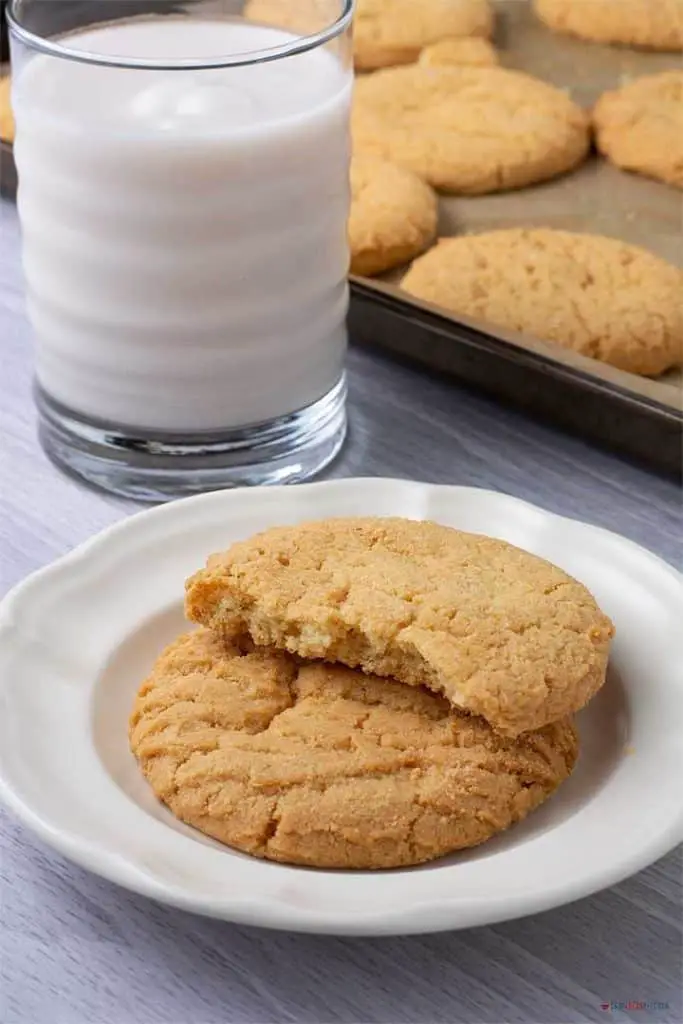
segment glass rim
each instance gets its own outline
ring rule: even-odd
[[[317,48],[341,35],[351,23],[355,0],[340,0],[341,12],[331,24],[318,32],[302,36],[293,36],[291,41],[273,47],[208,58],[191,58],[171,61],[165,60],[125,57],[93,53],[70,48],[57,41],[44,38],[25,28],[19,21],[16,10],[23,0],[10,0],[5,13],[10,35],[35,51],[58,58],[91,65],[127,69],[170,71],[218,69],[254,65],[302,54]]]

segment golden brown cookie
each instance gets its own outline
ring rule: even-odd
[[[594,108],[594,122],[597,145],[600,151],[619,167],[662,180],[683,189],[683,69],[666,72],[640,78],[616,90],[604,94]]]
[[[331,25],[339,15],[341,10],[339,4],[330,0],[247,0],[243,12],[243,17],[249,20],[272,26],[297,34],[312,34],[318,32]]]
[[[271,529],[210,558],[206,568],[187,581],[186,608],[189,619],[215,629],[231,641],[248,634],[256,644],[284,649],[302,656],[341,663],[442,693],[455,706],[485,718],[498,731],[510,737],[560,719],[582,707],[603,684],[613,627],[586,588],[549,563],[500,540],[466,533],[435,524],[394,518],[334,519]]]
[[[438,213],[436,196],[431,187],[405,168],[370,157],[358,157],[351,161],[351,180],[352,198],[349,222],[349,237],[351,253],[351,273],[361,275],[373,275],[406,263],[425,249],[433,240],[436,234]]]
[[[357,0],[355,11],[353,37],[354,64],[358,71],[368,71],[383,67],[414,63],[424,47],[446,37],[490,36],[493,25],[493,15],[489,0]],[[339,7],[328,0],[248,0],[244,13],[248,19],[300,33],[316,32],[332,23],[339,12]]]
[[[413,264],[401,284],[410,294],[450,310],[549,341],[633,373],[654,377],[680,362],[683,354],[683,272],[648,251],[610,238],[548,229],[511,229],[444,240]]]
[[[157,797],[180,819],[229,846],[270,860],[328,868],[388,868],[416,864],[480,843],[525,817],[551,794],[571,772],[578,754],[577,732],[569,719],[515,740],[498,738],[483,721],[454,711],[445,700],[422,689],[376,679],[348,669],[317,664],[301,665],[289,655],[264,652],[245,654],[226,647],[206,630],[179,638],[162,654],[136,698],[130,726],[131,748]]]
[[[6,141],[13,142],[15,133],[15,128],[10,99],[11,85],[11,81],[9,77],[0,78],[0,138]]]
[[[357,79],[355,87],[352,126],[355,153],[385,158],[409,168],[438,189],[452,193],[481,194],[525,186],[560,174],[575,166],[585,157],[589,144],[588,118],[563,91],[525,74],[496,67],[427,67],[416,65],[404,68],[393,68]]]
[[[497,51],[486,38],[445,38],[424,48],[419,55],[418,64],[427,67],[454,66],[495,66],[499,63]]]
[[[423,48],[446,37],[490,36],[493,25],[493,14],[488,0],[393,0],[357,0],[354,28],[354,64],[360,70],[370,70],[415,62]]]
[[[594,42],[609,43],[667,51],[683,50],[683,0],[534,0],[534,6],[537,14],[552,30],[577,36]]]

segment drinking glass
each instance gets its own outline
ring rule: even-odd
[[[35,339],[35,387],[41,443],[52,460],[68,471],[112,491],[149,501],[220,487],[302,480],[319,471],[339,450],[346,431],[344,360],[346,346],[349,113],[352,79],[350,36],[353,0],[253,0],[246,5],[228,0],[59,0],[12,0],[9,8],[20,215],[28,311]]]

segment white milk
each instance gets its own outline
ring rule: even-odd
[[[47,393],[73,411],[124,426],[175,431],[206,431],[264,421],[299,409],[322,397],[340,378],[345,346],[347,249],[349,73],[324,49],[255,66],[195,72],[110,69],[37,55],[18,72],[14,98],[19,132],[16,144],[28,303],[36,338],[37,379]],[[262,49],[292,41],[279,30],[235,22],[160,19],[110,25],[61,40],[63,44],[101,54],[158,59],[199,59]]]

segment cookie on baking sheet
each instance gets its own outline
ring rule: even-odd
[[[9,76],[0,78],[0,139],[10,142],[14,142],[15,129],[14,120],[11,105],[11,80]]]
[[[265,651],[246,654],[227,647],[206,630],[180,637],[163,653],[137,695],[130,723],[130,746],[157,797],[181,820],[233,848],[272,860],[324,868],[390,868],[420,863],[478,844],[520,820],[552,794],[572,770],[578,755],[577,733],[569,718],[513,741],[497,737],[483,721],[452,710],[447,701],[420,688],[408,687],[336,666],[301,664],[289,655]]]
[[[490,36],[493,25],[493,15],[489,0],[357,0],[354,19],[353,40],[354,63],[357,70],[364,71],[414,62],[424,47],[446,37]],[[332,24],[339,13],[339,5],[328,0],[249,0],[244,10],[245,18],[300,33],[312,33]]]
[[[340,13],[339,3],[334,0],[247,0],[243,12],[243,17],[248,20],[279,28],[293,33],[312,34],[320,31],[334,23]]]
[[[419,65],[429,67],[452,66],[496,66],[499,62],[498,55],[495,48],[487,39],[472,37],[446,38],[425,47],[420,53],[418,60]]]
[[[415,62],[423,48],[446,37],[490,37],[493,26],[493,15],[489,0],[400,0],[357,0],[354,24],[354,63],[358,70],[370,70]]]
[[[576,36],[590,41],[617,44],[663,51],[677,51],[683,49],[683,0],[534,0],[534,6],[537,14],[551,30]]]
[[[673,70],[637,79],[619,89],[603,94],[595,106],[593,116],[597,146],[601,152],[619,167],[661,180],[683,189],[683,70]]]
[[[380,71],[356,80],[352,117],[352,128],[355,153],[380,157],[404,165],[445,193],[480,194],[520,187],[551,178],[571,169],[584,159],[589,147],[588,117],[563,91],[523,73],[495,67],[427,67],[417,65]]]
[[[186,584],[187,617],[233,640],[249,635],[256,644],[285,649],[300,656],[341,663],[441,693],[455,706],[485,718],[499,733],[512,736],[562,718],[583,706],[604,683],[612,626],[586,588],[546,561],[499,540],[466,533],[433,523],[393,518],[330,519],[271,529],[212,557]]]
[[[680,362],[683,354],[683,271],[645,250],[611,238],[549,229],[512,229],[443,240],[412,265],[401,285],[409,294],[457,312],[549,341],[633,373],[654,377]]]
[[[438,214],[437,199],[433,189],[410,171],[382,160],[360,156],[351,161],[351,183],[352,197],[349,222],[349,238],[351,254],[351,273],[361,275],[374,275],[408,262],[430,245],[436,234]]]

